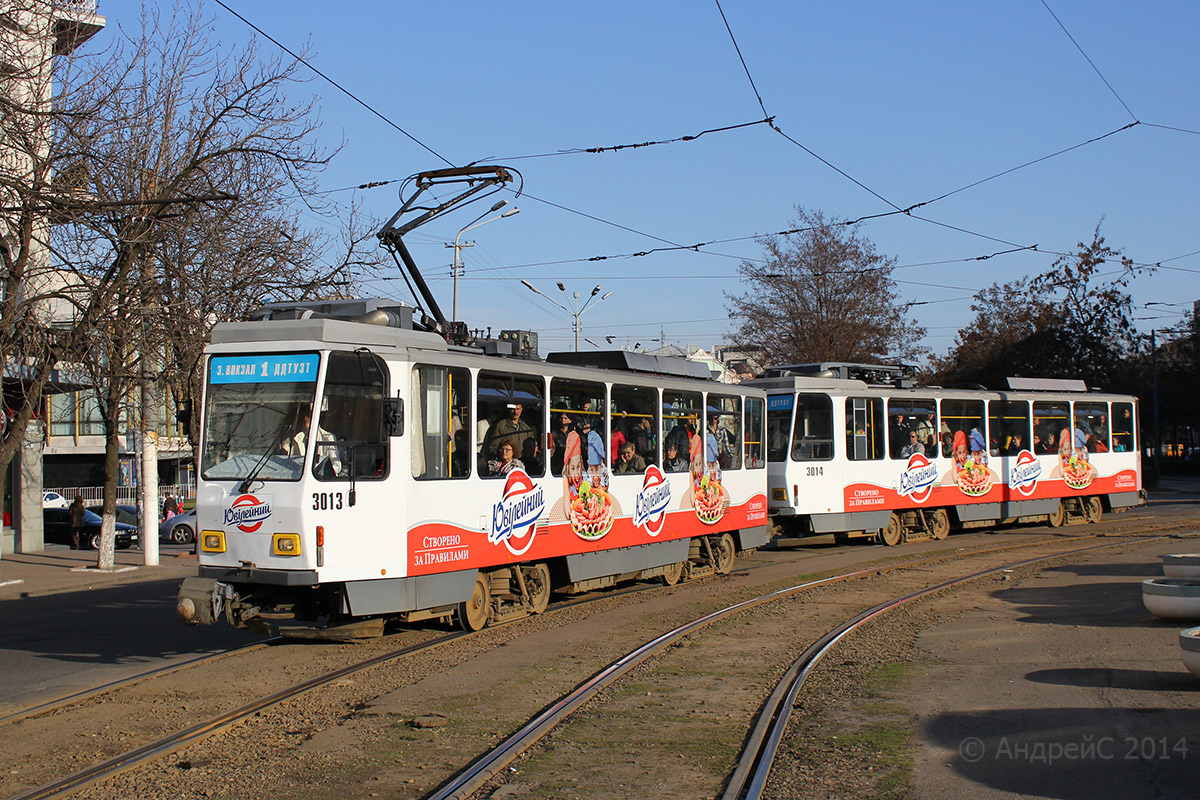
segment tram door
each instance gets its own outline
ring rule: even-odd
[[[404,500],[403,481],[387,480],[392,472],[392,439],[399,421],[398,406],[389,399],[389,374],[382,359],[367,352],[332,351],[329,356],[319,410],[314,423],[308,497],[302,500],[324,533],[323,566],[331,571],[359,569],[367,559],[392,573],[404,564],[403,537],[378,536],[382,526],[393,526],[403,518]]]
[[[832,400],[829,395],[800,393],[795,396],[795,410],[791,446],[788,490],[796,504],[796,514],[824,514],[841,511],[843,493],[843,476],[838,464],[834,459],[834,421]]]

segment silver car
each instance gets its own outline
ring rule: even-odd
[[[160,526],[160,541],[182,544],[188,544],[196,541],[196,534],[197,526],[195,509],[171,517],[163,521]]]

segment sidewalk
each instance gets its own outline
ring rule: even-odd
[[[160,552],[159,566],[145,566],[143,550],[135,548],[116,551],[114,571],[102,572],[96,569],[98,553],[90,550],[73,550],[61,545],[46,545],[46,552],[27,554],[6,554],[0,557],[0,600],[86,590],[100,586],[158,580],[181,580],[197,573],[197,559],[189,552],[166,551]]]

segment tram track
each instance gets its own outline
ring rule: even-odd
[[[380,664],[433,649],[451,642],[481,635],[457,633],[386,652],[322,674],[261,697],[146,744],[126,751],[14,797],[18,799],[60,797],[67,796],[140,765],[152,763],[259,713],[264,709]],[[882,565],[876,564],[842,575],[811,582],[810,588],[906,568],[912,569],[918,565],[1042,544],[1042,539],[1000,547],[970,550],[955,547],[924,558]],[[619,598],[625,594],[662,588],[651,586],[639,586],[582,600],[556,604],[552,610],[557,611],[600,600]],[[646,659],[629,662],[629,669]],[[189,665],[174,665],[176,671]],[[63,698],[58,705],[68,702],[71,698]],[[1076,541],[1082,536],[1070,537]]]
[[[639,666],[666,650],[680,639],[728,617],[807,591],[861,578],[902,570],[913,571],[923,564],[946,561],[945,555],[881,566],[873,566],[788,587],[706,614],[654,639],[618,659],[545,708],[489,752],[480,755],[457,774],[425,796],[425,800],[460,800],[483,796],[507,770],[517,771],[511,766],[584,707],[593,702]],[[746,745],[720,797],[724,800],[756,800],[761,797],[777,748],[787,726],[790,709],[810,672],[843,638],[875,618],[905,604],[987,576],[1067,557],[1117,547],[1134,546],[1162,540],[1171,534],[1165,533],[1133,539],[1124,535],[1118,540],[1082,548],[1059,549],[1046,555],[1000,564],[936,583],[887,600],[862,611],[820,636],[790,665],[761,708],[746,740]],[[958,556],[982,556],[1040,545],[1046,542],[1029,542],[973,551]],[[1097,537],[1087,534],[1075,540]]]

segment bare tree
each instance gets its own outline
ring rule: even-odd
[[[324,263],[332,235],[300,226],[294,206],[329,214],[319,203],[314,179],[331,156],[315,144],[317,117],[313,98],[297,101],[290,94],[300,85],[299,64],[261,56],[254,44],[233,51],[216,45],[196,6],[181,4],[168,11],[144,11],[140,28],[128,33],[102,57],[61,57],[39,65],[57,71],[54,103],[29,103],[22,109],[31,133],[9,137],[22,145],[22,168],[0,175],[5,201],[3,264],[8,291],[0,311],[0,348],[26,368],[28,393],[0,447],[0,472],[12,460],[54,365],[94,356],[99,342],[137,342],[135,347],[109,352],[106,374],[94,384],[112,409],[131,391],[136,376],[121,354],[136,351],[186,396],[198,396],[198,351],[215,321],[237,317],[267,299],[328,293],[331,280],[343,291],[363,264],[355,248],[366,238],[348,221],[343,229],[354,244],[330,266]],[[105,493],[106,532],[115,508],[115,470],[110,470]],[[48,326],[56,302],[65,312],[66,326]],[[115,463],[118,442],[110,435],[106,460]]]
[[[915,360],[926,352],[919,342],[926,331],[907,316],[908,308],[901,302],[891,273],[896,260],[878,254],[873,243],[860,234],[857,226],[829,222],[820,211],[798,208],[794,232],[760,238],[765,257],[762,263],[746,261],[738,268],[750,290],[741,296],[726,293],[731,317],[737,322],[736,340],[760,346],[774,364],[834,361],[872,363]]]

